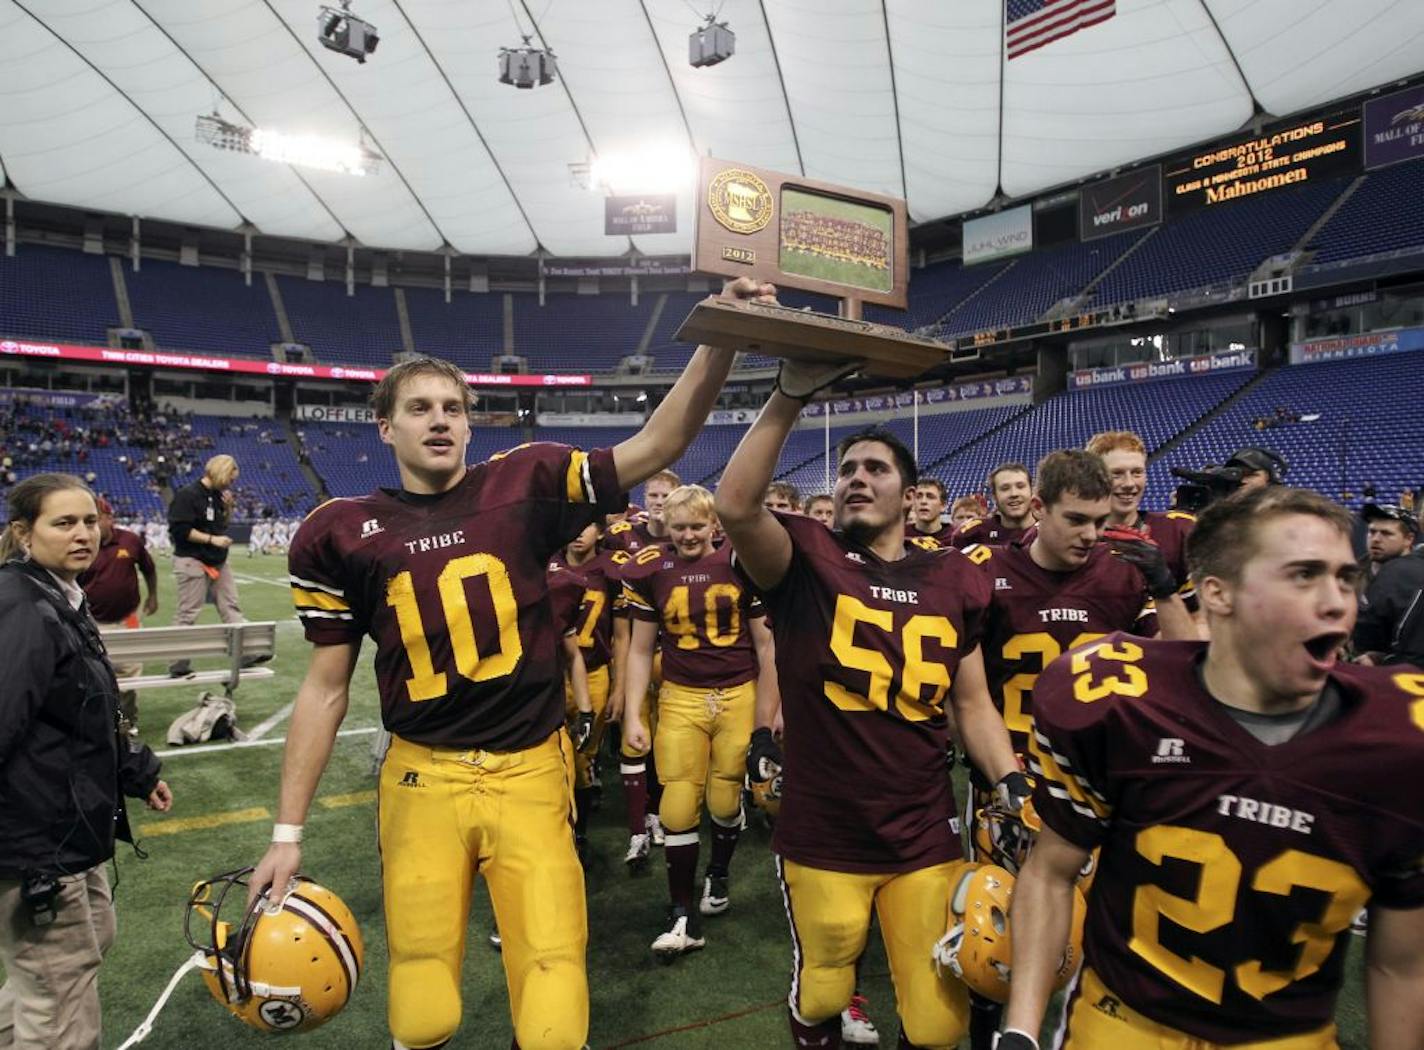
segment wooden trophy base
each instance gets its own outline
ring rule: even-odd
[[[919,337],[892,326],[833,315],[712,295],[696,304],[674,337],[680,341],[800,361],[827,363],[860,359],[865,361],[861,374],[901,379],[914,377],[949,360],[949,346]]]

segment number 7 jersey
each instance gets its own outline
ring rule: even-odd
[[[1084,956],[1106,986],[1127,1005],[1158,1023],[1210,1042],[1229,1044],[1314,1031],[1331,1022],[1353,916],[1369,901],[1397,910],[1424,907],[1424,675],[1412,669],[1337,667],[1329,677],[1341,703],[1335,719],[1273,747],[1259,741],[1204,689],[1198,671],[1206,643],[1150,641],[1118,634],[1063,655],[1040,676],[1035,692],[1030,766],[1037,779],[1034,804],[1045,825],[1082,848],[1102,847],[1089,903]]]
[[[429,746],[510,751],[534,746],[556,730],[565,718],[559,628],[555,625],[548,594],[547,569],[551,556],[598,516],[622,507],[611,450],[586,453],[560,445],[539,443],[516,448],[470,468],[457,487],[430,497],[383,489],[362,498],[332,500],[313,511],[302,524],[288,556],[292,594],[308,640],[318,645],[350,643],[368,634],[376,643],[375,669],[384,725],[395,735]]]

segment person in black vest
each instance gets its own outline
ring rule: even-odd
[[[116,935],[115,915],[103,864],[113,856],[116,838],[133,842],[123,797],[144,799],[150,808],[166,813],[173,801],[152,750],[120,733],[118,682],[76,577],[92,564],[99,548],[98,512],[94,495],[79,478],[65,474],[37,474],[16,485],[9,495],[9,525],[0,539],[0,628],[9,659],[0,682],[0,960],[7,978],[0,990],[0,1044],[18,1050],[97,1050],[100,1042],[99,964]]]
[[[173,622],[175,626],[195,623],[210,589],[220,618],[226,623],[242,622],[243,616],[238,604],[237,586],[227,562],[231,539],[227,533],[234,496],[232,487],[240,473],[237,462],[231,455],[219,454],[208,459],[201,477],[176,491],[168,511],[169,531],[174,547],[174,572],[177,589],[177,608]],[[183,677],[190,673],[190,661],[178,660],[169,667],[170,677]]]

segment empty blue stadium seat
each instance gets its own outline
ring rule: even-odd
[[[0,333],[14,337],[106,345],[108,327],[120,325],[109,262],[107,257],[41,245],[19,244],[13,257],[0,253]]]
[[[125,264],[124,275],[136,327],[148,330],[159,348],[203,351],[225,355],[241,355],[270,358],[271,343],[282,341],[277,317],[262,273],[254,273],[250,287],[236,270],[183,266],[170,261],[145,259],[137,273]]]

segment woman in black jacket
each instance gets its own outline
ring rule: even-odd
[[[0,683],[0,959],[8,978],[0,991],[0,1036],[10,1029],[14,1050],[98,1050],[100,1029],[97,969],[115,934],[114,910],[103,864],[113,856],[115,839],[132,840],[122,796],[145,799],[150,808],[167,812],[173,800],[153,752],[120,732],[117,681],[75,578],[94,561],[100,543],[95,496],[79,478],[64,474],[39,474],[16,485],[9,494],[9,525],[0,541],[0,635],[5,657]]]

